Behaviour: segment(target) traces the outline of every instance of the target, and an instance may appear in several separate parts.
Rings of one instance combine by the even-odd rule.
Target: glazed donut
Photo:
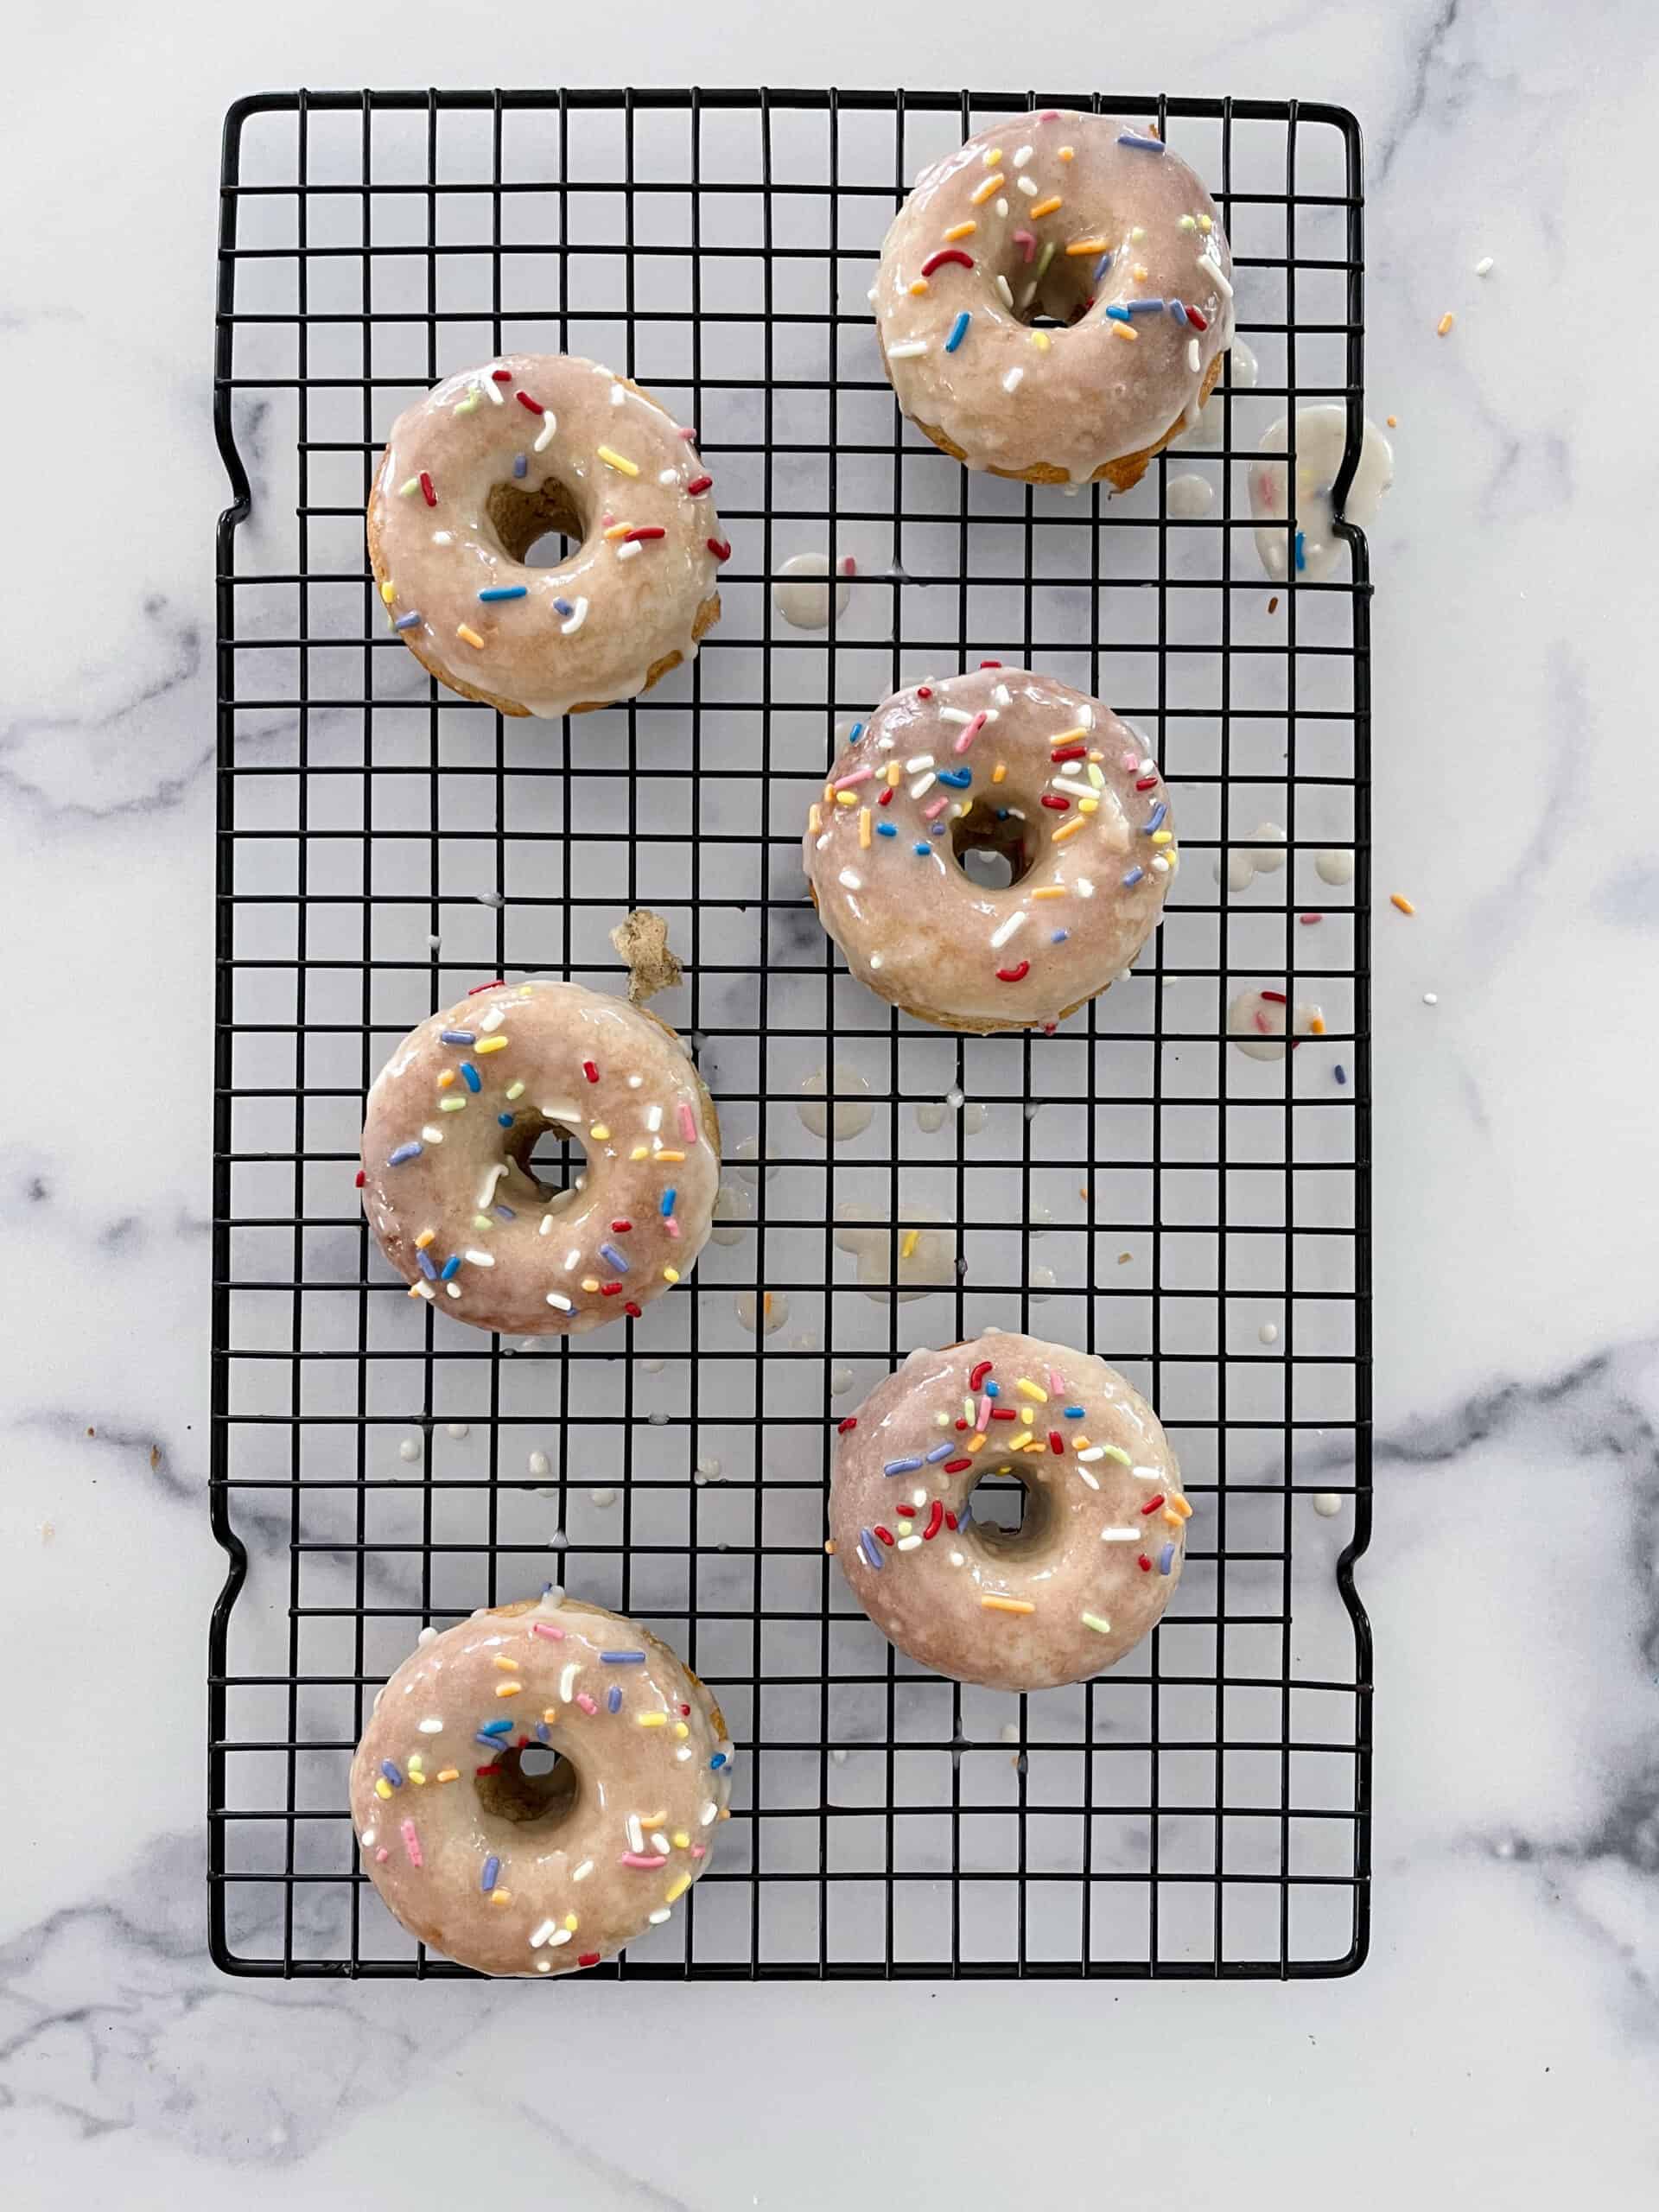
[[[368,1093],[359,1181],[366,1217],[384,1254],[417,1295],[478,1327],[513,1334],[582,1334],[625,1313],[633,1317],[689,1273],[707,1238],[719,1181],[719,1128],[713,1105],[679,1036],[648,1013],[570,982],[538,979],[486,986],[421,1024],[399,1045]],[[537,1139],[550,1127],[585,1144],[588,1168],[569,1189],[551,1192],[529,1166]]]
[[[719,616],[717,569],[728,556],[691,430],[677,428],[657,400],[603,366],[576,357],[515,354],[445,380],[397,418],[378,470],[366,512],[370,561],[393,628],[431,675],[451,690],[512,715],[559,716],[639,695],[684,659]],[[525,566],[529,547],[549,531],[581,541],[556,567]]]
[[[706,1869],[716,1826],[729,1804],[732,1751],[718,1703],[668,1648],[637,1624],[552,1590],[541,1599],[486,1609],[439,1635],[429,1630],[378,1694],[351,1767],[349,1801],[364,1866],[388,1908],[411,1935],[461,1964],[491,1975],[550,1974],[595,1966],[671,1915],[673,1905]],[[549,1772],[525,1772],[524,1757],[541,1746],[558,1755]]]
[[[1167,793],[1140,736],[1102,704],[1052,679],[988,663],[974,672],[914,686],[888,698],[840,753],[808,818],[803,862],[820,919],[858,977],[890,1002],[936,1026],[976,1033],[1051,1026],[1109,987],[1134,961],[1155,926],[1178,862]],[[1001,850],[1011,860],[1014,880],[999,888],[969,881],[961,855],[973,848]]]
[[[1124,1378],[1098,1358],[1022,1335],[995,1331],[939,1352],[918,1348],[839,1427],[830,1507],[832,1548],[860,1605],[892,1642],[919,1664],[960,1681],[1020,1693],[1081,1681],[1116,1663],[1158,1623],[1180,1576],[1189,1506],[1173,1453],[1155,1414]],[[1027,1491],[1023,1527],[1015,1534],[972,1517],[971,1492],[987,1475],[1017,1475]]]
[[[1197,414],[1215,383],[1231,333],[1231,257],[1211,199],[1192,170],[1147,130],[1123,120],[1052,110],[1010,116],[925,171],[887,231],[874,294],[883,362],[901,410],[936,444],[970,467],[1034,482],[1107,480],[1122,491],[1136,483],[1151,456]],[[1034,312],[1069,328],[1033,327]]]

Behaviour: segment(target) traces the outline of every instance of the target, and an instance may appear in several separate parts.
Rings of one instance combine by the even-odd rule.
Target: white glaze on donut
[[[730,1795],[731,1748],[716,1700],[665,1646],[632,1622],[552,1592],[543,1599],[486,1610],[418,1645],[380,1692],[352,1764],[349,1803],[364,1866],[391,1911],[418,1939],[463,1964],[491,1975],[549,1975],[595,1965],[671,1914],[676,1902],[704,1870]],[[522,1752],[537,1745],[556,1752],[575,1783],[541,1792],[518,1769]]]
[[[902,412],[948,441],[970,467],[1019,474],[1042,467],[1080,482],[1156,445],[1196,410],[1231,332],[1231,259],[1212,200],[1192,169],[1137,123],[1049,111],[1010,116],[925,171],[888,230],[874,297],[886,365]],[[1068,328],[1034,328],[1020,318],[1039,311]]]
[[[830,1511],[835,1552],[857,1600],[892,1641],[920,1664],[960,1681],[1021,1692],[1082,1680],[1117,1662],[1157,1624],[1180,1576],[1190,1507],[1181,1490],[1179,1470],[1157,1416],[1122,1376],[1095,1357],[1015,1333],[991,1331],[969,1344],[912,1353],[838,1429]],[[1017,1535],[975,1518],[969,1496],[977,1482],[997,1474],[1017,1476],[1027,1491],[1024,1524]]]
[[[1167,792],[1137,734],[1102,704],[1051,678],[993,665],[893,694],[840,755],[809,816],[803,861],[821,919],[857,976],[881,996],[925,1020],[976,1032],[1050,1025],[1109,986],[1135,958],[1155,925],[1178,861]],[[1026,871],[1006,887],[971,882],[957,857],[957,842],[1002,845]]]
[[[370,1090],[362,1143],[364,1210],[384,1253],[418,1296],[474,1325],[513,1334],[579,1334],[640,1309],[689,1273],[707,1237],[719,1180],[718,1128],[711,1103],[680,1038],[649,1014],[573,983],[542,979],[481,989],[422,1023],[399,1046]],[[526,1170],[538,1138],[548,1127],[569,1131],[586,1147],[588,1164],[582,1186],[552,1193]]]
[[[575,357],[512,354],[446,380],[397,418],[378,472],[367,512],[372,564],[393,626],[439,681],[515,711],[548,717],[634,696],[674,661],[694,658],[699,635],[718,614],[717,568],[729,555],[709,491],[712,482],[690,440],[654,400],[603,366]],[[528,567],[514,556],[550,527],[557,511],[582,541],[557,567]]]

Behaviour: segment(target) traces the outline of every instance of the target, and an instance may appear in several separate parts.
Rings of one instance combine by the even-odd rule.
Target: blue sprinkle
[[[959,1530],[968,1526],[971,1518],[970,1500],[965,1499],[957,1510],[957,1522]]]
[[[501,1736],[510,1732],[512,1726],[511,1719],[504,1719],[482,1724],[480,1733],[491,1738]]]
[[[854,725],[848,741],[849,745],[857,743],[865,733],[866,725],[861,722]]]
[[[1141,297],[1127,303],[1128,315],[1155,314],[1161,315],[1165,310],[1165,302],[1162,297]]]
[[[512,1220],[517,1217],[515,1211],[504,1205],[499,1205],[493,1209],[497,1217],[506,1220]]]
[[[555,612],[564,617],[568,617],[574,613],[574,607],[571,602],[561,597],[554,600],[552,603]]]
[[[988,1378],[984,1384],[985,1394],[994,1398],[1001,1395],[1001,1385],[995,1381]]]
[[[601,1663],[611,1664],[624,1664],[644,1663],[645,1656],[643,1650],[602,1650],[599,1655]]]
[[[1140,149],[1155,151],[1160,154],[1166,151],[1165,144],[1160,139],[1128,131],[1118,133],[1116,143]]]
[[[498,1124],[505,1128],[511,1128],[514,1124],[514,1117],[510,1114],[505,1112],[498,1116]]]
[[[607,1709],[613,1713],[620,1710],[622,1703],[622,1693],[620,1687],[613,1686],[609,1690],[607,1695]]]
[[[1337,1064],[1332,1071],[1338,1083],[1345,1085],[1348,1079],[1345,1069],[1340,1064]]]
[[[1143,880],[1146,871],[1141,868],[1137,866],[1125,874],[1121,880],[1123,887],[1132,887]]]
[[[913,853],[918,855],[926,856],[931,849],[927,841],[917,841],[912,847]]]
[[[969,768],[940,770],[937,780],[957,788],[966,788],[972,781],[972,772]]]
[[[883,1571],[884,1563],[881,1558],[880,1548],[868,1528],[860,1531],[859,1543],[861,1551],[869,1567],[877,1573]]]
[[[514,455],[512,468],[514,477],[522,479],[527,473],[527,456],[522,452]]]
[[[1096,264],[1091,275],[1091,285],[1096,289],[1112,265],[1114,256],[1109,250],[1101,255]]]
[[[1294,564],[1297,571],[1301,572],[1306,569],[1305,533],[1300,531],[1295,533],[1294,546]]]
[[[397,1766],[387,1759],[381,1763],[381,1771],[386,1780],[395,1789],[403,1787],[404,1777]]]
[[[1117,321],[1128,322],[1131,319],[1128,308],[1119,304],[1110,304],[1107,308],[1105,311],[1107,318]]]
[[[1052,933],[1051,943],[1057,944],[1065,942],[1069,937],[1069,931],[1061,927]]]
[[[485,1861],[481,1872],[480,1885],[482,1891],[486,1894],[492,1892],[495,1887],[499,1871],[499,1858],[493,1853]]]
[[[399,632],[406,631],[418,626],[423,620],[422,615],[416,611],[411,611],[397,618],[394,623],[394,629]]]
[[[1155,804],[1146,823],[1142,825],[1142,834],[1153,835],[1162,824],[1167,813],[1167,804],[1160,799]]]
[[[1160,1552],[1159,1567],[1160,1574],[1166,1576],[1172,1572],[1175,1548],[1173,1542],[1166,1542]]]
[[[437,1279],[437,1271],[423,1249],[417,1249],[416,1254],[416,1262],[424,1276],[429,1281]]]
[[[551,1730],[545,1722],[537,1722],[534,1732],[538,1740],[544,1745],[550,1743]]]
[[[877,834],[888,838],[894,838],[898,834],[895,825],[885,822],[877,824]]]
[[[944,343],[944,351],[948,353],[954,353],[962,343],[972,318],[969,311],[964,309],[958,313]]]
[[[919,1454],[891,1460],[884,1465],[884,1474],[889,1477],[918,1471],[925,1463]]]
[[[469,1062],[461,1062],[460,1071],[463,1080],[469,1090],[475,1095],[481,1090],[481,1078],[474,1065]]]
[[[606,1243],[598,1247],[600,1256],[605,1259],[617,1273],[626,1273],[629,1271],[628,1263],[614,1245]]]
[[[461,1030],[445,1030],[440,1033],[440,1041],[448,1045],[470,1046],[476,1042],[476,1033]]]
[[[446,1261],[439,1279],[444,1281],[451,1281],[458,1272],[461,1262],[460,1255],[454,1255]]]
[[[1065,1418],[1078,1419],[1084,1417],[1085,1409],[1082,1405],[1072,1404],[1063,1408],[1063,1413]]]
[[[1180,327],[1188,327],[1189,321],[1184,303],[1178,299],[1171,299],[1166,302],[1168,312]]]
[[[673,1211],[677,1198],[677,1189],[672,1185],[664,1191],[659,1205],[660,1214],[664,1217],[671,1216]]]
[[[475,1733],[475,1740],[487,1748],[493,1753],[502,1749],[499,1740],[495,1736],[480,1731]]]
[[[711,1770],[718,1770],[727,1764],[728,1754],[722,1751],[714,1755],[709,1763]]]
[[[515,600],[526,595],[527,588],[521,586],[499,586],[480,590],[477,596],[481,602],[493,602]]]
[[[1005,807],[996,809],[996,819],[1000,821],[1005,821],[1010,817],[1009,810]]]
[[[942,820],[934,822],[929,831],[930,837],[936,840],[943,836],[945,832],[946,823]]]
[[[388,1157],[386,1164],[388,1167],[394,1167],[420,1156],[424,1148],[419,1141],[412,1141],[396,1148]]]
[[[951,1441],[946,1441],[928,1452],[925,1456],[926,1464],[936,1464],[950,1454],[957,1448]]]

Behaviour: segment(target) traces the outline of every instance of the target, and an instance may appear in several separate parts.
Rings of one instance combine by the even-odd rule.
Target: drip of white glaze
[[[1330,493],[1346,445],[1347,416],[1344,407],[1326,403],[1298,410],[1295,419],[1296,481],[1294,521],[1287,499],[1287,461],[1268,458],[1252,465],[1248,477],[1257,550],[1268,577],[1279,582],[1293,573],[1310,582],[1328,577],[1346,562],[1345,547],[1334,531]],[[1346,499],[1344,519],[1363,529],[1373,520],[1393,478],[1393,449],[1381,429],[1368,418],[1364,421],[1359,460]],[[1259,445],[1265,454],[1285,454],[1288,440],[1288,418],[1281,417],[1263,434]],[[1300,557],[1294,542],[1300,536]]]

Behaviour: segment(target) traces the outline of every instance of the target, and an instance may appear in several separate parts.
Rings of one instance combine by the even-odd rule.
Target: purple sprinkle
[[[609,1690],[607,1695],[607,1705],[609,1712],[615,1713],[620,1710],[622,1703],[622,1693],[620,1687],[613,1686]]]
[[[395,620],[394,629],[398,632],[404,632],[420,625],[423,618],[417,611],[410,611]]]
[[[606,1243],[600,1245],[598,1249],[600,1256],[607,1261],[613,1268],[619,1273],[628,1273],[628,1263],[614,1245]]]
[[[1171,299],[1166,302],[1169,314],[1181,327],[1187,327],[1189,320],[1184,303],[1178,299]]]
[[[1143,880],[1146,871],[1138,865],[1122,878],[1122,887],[1132,887]]]
[[[475,1732],[475,1740],[485,1746],[493,1753],[499,1753],[502,1746],[497,1736],[481,1730]]]
[[[1339,1064],[1336,1064],[1333,1071],[1336,1079],[1338,1084],[1345,1085],[1348,1079],[1345,1069]]]
[[[571,602],[561,597],[554,600],[552,603],[554,611],[563,617],[568,617],[575,612]]]
[[[1141,297],[1126,303],[1128,314],[1131,318],[1137,315],[1161,314],[1165,312],[1166,303],[1162,297]]]
[[[381,1772],[389,1783],[395,1789],[402,1788],[404,1784],[404,1776],[396,1765],[389,1760],[385,1760],[381,1763]]]
[[[1174,1555],[1174,1546],[1173,1541],[1165,1544],[1160,1555],[1160,1573],[1165,1576],[1169,1575],[1172,1571]]]
[[[1096,289],[1112,265],[1113,253],[1109,250],[1101,255],[1095,265],[1091,277],[1091,283]]]
[[[928,1452],[925,1455],[926,1464],[935,1464],[950,1456],[957,1448],[953,1442],[946,1441]]]
[[[601,1664],[624,1664],[644,1663],[645,1656],[643,1650],[613,1650],[600,1652]]]
[[[511,1220],[517,1217],[515,1211],[504,1205],[498,1205],[493,1211],[498,1218]]]
[[[1116,143],[1142,150],[1151,150],[1162,154],[1166,150],[1164,143],[1160,139],[1128,131],[1118,133]]]
[[[424,1147],[419,1141],[412,1141],[397,1147],[388,1157],[386,1164],[388,1167],[394,1167],[405,1163],[421,1155]]]
[[[522,452],[514,455],[512,468],[514,478],[521,479],[527,474],[527,456]]]
[[[1057,944],[1065,942],[1069,937],[1069,931],[1061,927],[1052,933],[1051,943]]]
[[[476,1033],[462,1030],[445,1030],[440,1033],[440,1041],[449,1045],[470,1046],[476,1042]]]
[[[494,1890],[499,1871],[499,1858],[492,1853],[485,1861],[481,1873],[480,1886],[483,1892],[488,1894]]]
[[[881,1572],[884,1566],[880,1548],[869,1529],[861,1529],[859,1539],[860,1550],[872,1571]]]
[[[1154,806],[1146,823],[1142,825],[1142,834],[1152,835],[1162,825],[1167,812],[1166,803],[1160,799]]]
[[[534,1732],[538,1740],[544,1745],[550,1743],[550,1729],[545,1722],[537,1722]]]
[[[918,1455],[893,1459],[885,1464],[884,1471],[887,1478],[918,1470],[924,1464],[923,1459]]]
[[[437,1280],[437,1271],[423,1249],[417,1249],[416,1254],[416,1262],[424,1276],[429,1281]]]

